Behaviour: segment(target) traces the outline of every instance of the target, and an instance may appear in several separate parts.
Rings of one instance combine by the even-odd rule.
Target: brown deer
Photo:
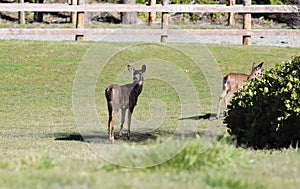
[[[224,99],[226,110],[225,112],[227,113],[228,109],[228,107],[227,107],[230,100],[233,96],[235,92],[237,92],[244,84],[249,78],[255,78],[259,77],[263,75],[262,66],[264,62],[261,62],[260,64],[256,66],[254,62],[253,64],[251,73],[249,75],[245,74],[237,73],[230,73],[223,77],[223,87],[222,92],[219,99],[218,107],[218,111],[216,117],[218,120],[220,113],[222,99]]]
[[[143,75],[146,70],[146,66],[143,65],[141,70],[135,70],[132,66],[128,65],[128,71],[133,74],[133,83],[122,85],[115,84],[111,84],[108,88],[105,89],[105,94],[107,102],[109,116],[108,125],[108,129],[109,139],[113,144],[114,140],[114,124],[117,112],[121,109],[121,125],[119,133],[119,138],[122,138],[122,133],[123,125],[125,121],[125,114],[127,109],[129,109],[128,114],[128,130],[127,135],[128,141],[130,138],[130,129],[131,119],[133,111],[138,99],[138,97],[142,91],[144,78]]]

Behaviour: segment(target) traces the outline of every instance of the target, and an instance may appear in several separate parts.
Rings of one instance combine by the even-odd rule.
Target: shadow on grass
[[[56,135],[55,141],[56,140],[71,141],[84,141],[82,136],[80,135],[82,134],[71,134],[63,133],[59,133],[57,134]]]
[[[115,139],[120,140],[131,142],[140,143],[146,141],[156,141],[158,137],[158,136],[152,133],[147,133],[135,132],[131,132],[131,137],[129,141],[127,138],[127,133],[123,134],[122,138],[120,139],[117,138],[119,137],[115,137]],[[116,136],[119,136],[117,135],[116,134],[115,132],[115,135]]]
[[[204,119],[207,120],[216,119],[216,114],[214,113],[207,113],[203,115],[193,116],[189,117],[179,118],[179,120],[187,120],[185,119],[198,120]]]
[[[91,142],[95,142],[99,141],[108,140],[108,136],[106,132],[96,132],[90,135],[85,135],[83,136],[79,133],[71,133],[73,134],[65,133],[59,133],[55,134],[55,140],[62,141],[74,141]],[[118,132],[115,132],[115,140],[121,140],[131,142],[140,142],[152,140],[156,140],[158,136],[155,134],[151,133],[131,132],[131,137],[129,141],[127,138],[127,133],[124,133],[121,139],[118,138]]]

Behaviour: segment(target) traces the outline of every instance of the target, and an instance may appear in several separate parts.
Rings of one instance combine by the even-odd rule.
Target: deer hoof
[[[112,145],[114,142],[114,137],[110,137],[109,140],[109,141]]]
[[[224,117],[228,116],[228,111],[225,111],[224,113]]]
[[[130,140],[130,133],[127,134],[127,139]]]
[[[121,139],[122,137],[122,133],[119,133],[119,134],[118,138]]]

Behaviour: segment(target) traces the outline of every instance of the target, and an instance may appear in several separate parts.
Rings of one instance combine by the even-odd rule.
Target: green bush
[[[229,129],[229,133],[235,137],[238,143],[256,148],[279,148],[292,146],[296,146],[300,140],[300,57],[294,57],[291,61],[281,63],[275,66],[275,68],[266,72],[264,77],[256,79],[250,80],[242,88],[238,94],[237,92],[230,103],[228,115],[225,120]]]

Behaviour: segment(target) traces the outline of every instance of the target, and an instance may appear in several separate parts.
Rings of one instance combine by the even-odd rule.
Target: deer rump
[[[235,73],[231,73],[224,76],[223,81],[223,90],[227,92],[228,91],[238,91],[241,87],[247,80],[249,76],[250,75],[244,74]],[[234,77],[231,77],[232,76]],[[241,81],[243,82],[240,82]]]

